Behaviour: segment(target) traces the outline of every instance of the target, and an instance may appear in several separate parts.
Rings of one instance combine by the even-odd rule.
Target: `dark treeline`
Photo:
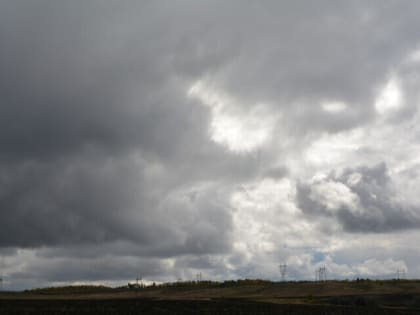
[[[310,283],[315,281],[292,281],[278,282],[260,279],[239,279],[235,280],[216,281],[206,280],[197,281],[195,280],[187,281],[181,281],[161,283],[154,283],[147,285],[134,285],[132,284],[119,287],[110,287],[102,285],[73,285],[57,287],[36,288],[29,290],[25,290],[24,293],[43,294],[51,294],[72,293],[76,294],[103,293],[121,291],[129,289],[142,290],[146,290],[155,288],[176,287],[182,288],[207,287],[221,288],[260,285],[268,286],[273,285],[284,285]],[[357,287],[373,285],[396,285],[411,282],[418,282],[418,280],[399,279],[383,280],[357,278],[353,280],[330,280],[324,281],[324,283],[341,282],[348,283]]]

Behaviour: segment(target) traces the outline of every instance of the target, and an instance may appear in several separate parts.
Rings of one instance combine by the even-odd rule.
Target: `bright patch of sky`
[[[391,113],[399,109],[403,106],[403,93],[399,84],[398,80],[395,78],[391,78],[380,91],[378,96],[375,102],[375,107],[378,113],[383,115]]]
[[[231,96],[210,86],[204,81],[196,81],[189,89],[187,95],[197,99],[204,105],[209,107],[211,111],[211,122],[209,128],[209,133],[212,140],[216,143],[225,147],[235,153],[249,153],[261,147],[270,141],[275,122],[275,119],[264,104],[257,104],[247,107]]]
[[[327,102],[322,104],[322,109],[327,112],[334,113],[340,112],[344,110],[348,107],[344,102]]]

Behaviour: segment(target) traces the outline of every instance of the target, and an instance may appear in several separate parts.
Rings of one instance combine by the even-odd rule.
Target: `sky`
[[[404,270],[409,278],[420,278],[420,196],[417,189],[420,182],[420,34],[419,3],[412,1],[324,1],[218,1],[192,1],[6,0],[0,2],[0,262],[4,288],[11,290],[79,283],[123,285],[140,275],[148,282],[191,280],[201,271],[204,280],[251,278],[280,280],[279,264],[287,264],[286,280],[314,280],[316,268],[326,267],[329,279],[395,278],[398,270]]]

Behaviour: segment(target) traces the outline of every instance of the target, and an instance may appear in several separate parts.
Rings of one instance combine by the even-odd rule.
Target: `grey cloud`
[[[417,20],[413,14],[404,14],[405,19],[404,23],[386,23],[398,12],[403,12],[407,9],[404,5],[396,3],[381,4],[364,2],[346,3],[310,4],[300,1],[289,4],[254,5],[252,19],[263,20],[256,26],[251,23],[237,23],[236,25],[248,25],[243,30],[233,29],[243,35],[247,35],[242,42],[243,52],[228,69],[221,71],[220,78],[227,90],[231,91],[247,100],[271,102],[276,109],[285,113],[298,131],[304,132],[313,128],[334,131],[350,128],[368,121],[374,117],[374,108],[370,105],[375,96],[376,88],[408,52],[416,46],[418,39],[412,30],[416,29]],[[319,107],[319,102],[338,101],[347,102],[350,108],[341,115],[332,116],[324,113]],[[234,17],[240,22],[250,19],[251,14],[245,10]],[[260,47],[270,47],[265,50]]]
[[[169,81],[175,77],[183,77],[182,73],[174,71],[172,64],[178,62],[176,57],[183,54],[181,45],[178,49],[172,41],[147,40],[150,32],[156,32],[167,39],[169,35],[151,20],[140,17],[155,9],[134,5],[133,11],[140,14],[130,13],[131,6],[123,5],[119,7],[114,5],[77,3],[71,4],[43,2],[35,4],[2,4],[2,17],[0,39],[3,48],[0,66],[2,70],[0,80],[3,101],[1,109],[2,132],[0,138],[3,159],[9,157],[15,161],[22,158],[43,158],[73,154],[87,145],[96,145],[114,152],[127,148],[140,146],[151,151],[157,151],[161,155],[170,155],[175,149],[172,145],[185,138],[187,134],[200,135],[200,129],[192,125],[191,116],[195,124],[206,123],[204,114],[200,114],[200,108],[186,103],[183,94],[181,100],[177,86]],[[175,60],[170,59],[171,52]]]
[[[394,186],[392,179],[389,175],[385,162],[372,167],[359,167],[350,169],[346,169],[340,174],[333,172],[325,179],[316,182],[312,184],[299,184],[297,190],[297,205],[307,214],[313,216],[324,216],[335,217],[345,230],[351,232],[364,232],[383,233],[392,231],[416,228],[420,227],[420,216],[417,209],[412,207],[410,204],[405,204],[397,198],[398,192]],[[323,190],[316,192],[314,188],[318,185],[327,185],[329,183],[340,184],[347,189],[336,194],[337,199],[347,199],[351,193],[355,198],[350,201],[346,200],[335,203],[331,206],[324,198],[329,198],[329,196],[321,196]],[[340,197],[340,193],[345,194]],[[324,192],[328,193],[325,189]]]
[[[3,48],[0,60],[0,89],[2,94],[0,145],[1,218],[6,227],[1,231],[0,242],[3,246],[30,246],[99,243],[122,240],[135,241],[149,254],[170,255],[186,252],[213,252],[228,246],[229,213],[200,204],[200,213],[195,216],[196,225],[182,226],[182,220],[175,220],[179,225],[172,225],[170,220],[178,215],[175,211],[164,217],[158,205],[175,186],[192,184],[198,178],[209,175],[212,170],[202,170],[201,164],[220,161],[213,169],[227,169],[234,165],[239,175],[250,162],[225,161],[221,158],[226,153],[216,148],[208,139],[205,128],[208,120],[206,111],[185,99],[184,81],[189,71],[196,72],[214,65],[217,60],[208,55],[211,61],[207,66],[199,60],[185,58],[195,40],[181,35],[183,29],[155,22],[152,16],[165,14],[166,9],[145,4],[127,3],[121,4],[76,2],[72,4],[44,1],[28,3],[1,3],[0,39]],[[154,167],[161,168],[164,173],[145,177],[144,173]],[[179,240],[178,229],[186,229]],[[149,37],[154,31],[157,36],[152,41]]]
[[[5,227],[1,233],[2,245],[37,246],[47,244],[57,244],[89,241],[100,242],[115,238],[126,237],[132,238],[143,233],[145,228],[134,226],[123,214],[130,215],[133,197],[126,189],[134,184],[141,193],[142,189],[131,168],[139,165],[117,165],[110,163],[111,169],[107,169],[106,160],[100,167],[97,163],[93,168],[91,163],[85,162],[73,165],[59,163],[51,164],[28,163],[14,168],[3,169],[2,193],[1,206],[3,210],[1,214]]]
[[[385,23],[394,12],[405,11],[404,5],[348,4],[313,5],[302,2],[291,4],[270,3],[266,5],[241,6],[241,10],[235,11],[234,4],[225,4],[225,11],[217,3],[200,6],[189,2],[165,7],[127,2],[117,5],[105,2],[62,4],[42,1],[35,4],[3,4],[3,12],[1,40],[4,44],[1,84],[5,101],[1,113],[3,129],[1,140],[2,156],[10,156],[14,159],[74,153],[85,145],[99,145],[114,151],[125,147],[140,146],[167,156],[181,151],[175,145],[186,145],[179,141],[197,135],[197,143],[205,138],[198,125],[206,125],[206,115],[196,107],[187,105],[179,93],[189,81],[209,75],[241,98],[272,102],[275,109],[284,112],[301,132],[307,129],[325,129],[333,131],[354,127],[373,115],[373,107],[366,104],[372,100],[372,90],[409,49],[416,45],[413,33],[406,30],[416,28],[417,19],[409,14],[403,23]],[[317,103],[331,100],[349,101],[350,108],[341,114],[331,115],[322,111]],[[252,18],[260,22],[256,27],[248,20]],[[172,19],[161,19],[168,14]],[[192,123],[189,117],[199,120]]]
[[[63,164],[49,165],[29,164],[19,168],[2,171],[1,219],[4,225],[0,238],[2,246],[20,246],[65,245],[91,243],[99,244],[116,241],[131,241],[136,243],[133,253],[148,256],[161,256],[178,255],[184,253],[199,253],[222,252],[229,248],[230,238],[230,214],[211,200],[206,191],[198,196],[195,202],[187,200],[177,201],[178,195],[163,202],[165,190],[153,191],[146,186],[151,184],[144,179],[145,165],[138,161],[127,159],[112,159],[100,160],[96,158],[90,161],[85,156],[85,160],[74,165]]]
[[[12,279],[20,279],[28,281],[42,281],[55,283],[69,281],[97,281],[104,280],[113,281],[125,279],[133,281],[138,274],[146,278],[152,279],[168,272],[168,267],[163,260],[149,258],[127,257],[115,257],[107,255],[90,259],[81,259],[77,257],[64,259],[56,258],[49,258],[48,262],[44,259],[27,259],[31,264],[31,269],[12,272],[8,275]]]

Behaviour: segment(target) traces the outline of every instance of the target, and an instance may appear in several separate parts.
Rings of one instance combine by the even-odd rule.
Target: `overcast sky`
[[[4,277],[3,288],[18,289],[73,283],[127,284],[139,274],[149,281],[192,280],[199,271],[208,280],[247,278],[280,279],[278,264],[287,263],[287,279],[313,279],[316,268],[326,265],[329,278],[396,277],[397,269],[405,269],[408,277],[420,277],[420,192],[420,88],[420,2],[411,1],[106,1],[19,1],[0,1],[0,271]]]

